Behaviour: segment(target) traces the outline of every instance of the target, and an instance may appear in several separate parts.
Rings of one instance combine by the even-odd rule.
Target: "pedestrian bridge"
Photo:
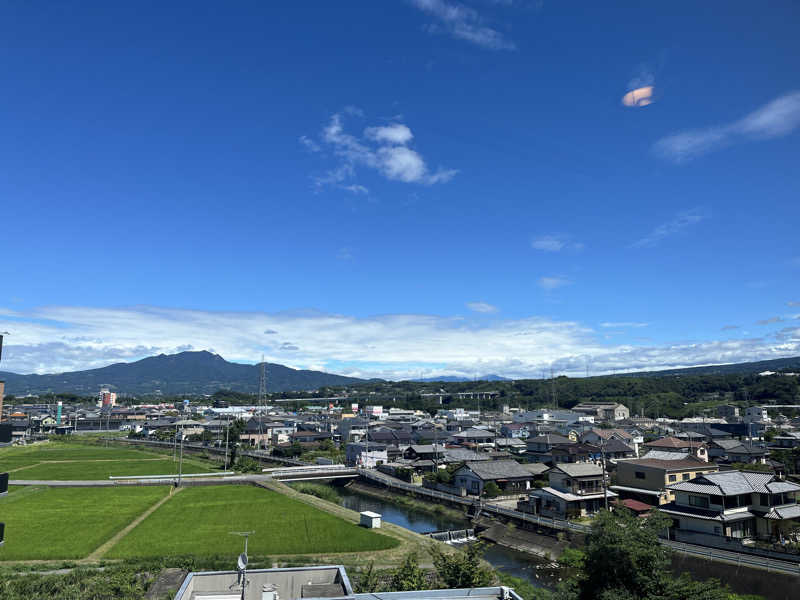
[[[351,468],[341,464],[335,464],[333,465],[316,465],[289,467],[269,468],[262,469],[263,474],[268,476],[275,480],[284,481],[298,481],[319,480],[342,479],[346,478],[351,479],[356,478],[360,475],[355,468]]]

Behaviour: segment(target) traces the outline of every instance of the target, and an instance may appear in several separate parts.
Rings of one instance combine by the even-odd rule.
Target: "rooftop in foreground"
[[[260,600],[267,598],[274,600],[293,600],[323,598],[327,599],[364,600],[522,600],[512,589],[502,586],[462,589],[428,590],[355,594],[343,565],[251,570],[246,572],[247,583],[244,597],[242,593],[241,578],[238,571],[193,572],[186,577],[174,598],[176,600],[232,600],[242,598],[246,600]]]

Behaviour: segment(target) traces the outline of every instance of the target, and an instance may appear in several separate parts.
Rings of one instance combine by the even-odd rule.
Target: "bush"
[[[495,482],[491,481],[484,486],[483,495],[488,498],[494,498],[500,495],[501,491]]]
[[[322,484],[308,483],[301,483],[291,486],[297,491],[304,494],[311,495],[316,497],[333,503],[338,504],[340,500],[339,494],[336,489]]]

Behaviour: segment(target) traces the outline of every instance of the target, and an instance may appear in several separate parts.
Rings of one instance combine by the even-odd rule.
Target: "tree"
[[[374,561],[370,561],[369,566],[360,579],[358,585],[358,593],[372,593],[377,592],[380,584],[378,573],[374,568]]]
[[[494,481],[489,481],[484,487],[483,493],[486,497],[490,498],[494,498],[500,495],[501,491],[500,489]]]
[[[465,550],[460,550],[450,553],[445,553],[437,544],[432,544],[429,549],[436,572],[438,580],[444,588],[470,588],[487,586],[492,580],[492,572],[481,564],[481,560],[483,553],[483,544],[479,542],[467,546]]]
[[[579,586],[579,599],[584,600],[604,599],[603,592],[613,593],[609,598],[626,598],[625,592],[635,598],[646,598],[657,595],[663,589],[668,578],[669,558],[668,550],[658,542],[658,534],[669,527],[670,520],[656,510],[649,517],[643,520],[624,508],[613,512],[601,511],[596,518],[591,532],[587,537],[582,575]]]
[[[409,552],[405,557],[401,566],[396,569],[393,574],[391,579],[390,586],[392,591],[403,591],[420,590],[427,589],[424,571],[419,566],[416,552]]]

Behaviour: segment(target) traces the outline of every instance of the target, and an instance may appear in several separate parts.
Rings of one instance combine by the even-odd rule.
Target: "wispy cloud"
[[[409,127],[400,123],[365,128],[363,137],[356,136],[346,131],[344,125],[344,114],[357,117],[363,114],[351,108],[333,115],[323,129],[319,141],[304,136],[300,138],[301,143],[308,148],[314,147],[330,150],[339,163],[324,174],[313,178],[317,188],[333,185],[356,194],[368,194],[368,190],[365,186],[355,183],[350,184],[346,183],[355,177],[357,167],[365,167],[375,170],[389,180],[428,185],[449,182],[459,171],[452,169],[442,169],[432,172],[419,152],[409,146],[414,137]]]
[[[540,277],[537,283],[543,289],[547,291],[552,291],[561,287],[568,285],[572,283],[569,279],[561,276],[544,276]]]
[[[320,145],[312,139],[304,135],[299,137],[299,142],[307,149],[312,152],[319,152],[321,149]]]
[[[766,319],[760,320],[755,323],[758,325],[769,325],[771,324],[783,322],[785,320],[781,317],[777,316],[773,317],[771,317]]]
[[[348,261],[353,259],[353,253],[351,248],[347,247],[343,247],[339,249],[336,255],[336,259],[344,261]]]
[[[649,326],[649,323],[643,322],[604,322],[599,325],[604,328],[640,328]]]
[[[671,220],[658,226],[646,236],[633,243],[631,247],[637,248],[644,247],[651,247],[656,245],[665,238],[678,233],[685,229],[702,221],[708,217],[701,209],[696,208],[688,211],[682,212],[677,215]]]
[[[789,328],[763,338],[716,341],[690,341],[660,345],[636,346],[605,342],[588,327],[576,322],[534,317],[515,319],[475,319],[412,314],[358,317],[307,310],[277,313],[196,311],[142,306],[127,308],[52,307],[28,310],[9,320],[0,315],[0,331],[12,330],[3,359],[3,369],[15,372],[59,372],[103,366],[112,362],[137,360],[149,355],[192,349],[213,350],[229,360],[255,363],[263,352],[265,360],[302,368],[315,368],[348,375],[398,379],[417,375],[423,368],[427,374],[468,374],[492,372],[515,378],[537,376],[552,365],[559,373],[583,375],[586,361],[591,359],[593,373],[706,365],[800,355],[800,328]]]
[[[569,236],[554,234],[536,237],[532,240],[531,245],[534,249],[547,252],[559,252],[562,250],[573,250],[578,251],[583,249],[584,245],[581,243],[572,241]]]
[[[498,308],[491,304],[480,301],[475,302],[467,302],[466,307],[475,312],[482,313],[494,313],[498,312]]]
[[[514,42],[508,39],[500,32],[484,24],[486,20],[474,9],[457,2],[442,0],[410,0],[414,6],[437,20],[437,22],[428,24],[425,28],[429,33],[445,33],[455,38],[460,39],[490,50],[513,50],[517,47]]]
[[[787,306],[792,307],[800,307],[800,301],[788,301],[787,304]]]
[[[722,331],[734,330],[739,328],[739,326],[737,325],[726,325],[721,328]]]
[[[701,155],[741,141],[770,139],[787,135],[800,126],[800,91],[793,91],[777,98],[741,119],[732,123],[708,127],[703,129],[689,130],[668,136],[656,142],[652,149],[657,155],[677,163],[684,163]]]

